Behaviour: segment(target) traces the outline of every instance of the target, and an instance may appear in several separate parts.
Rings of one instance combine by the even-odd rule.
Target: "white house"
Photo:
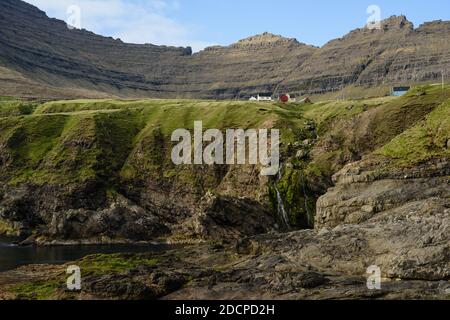
[[[258,93],[257,100],[258,101],[273,101],[271,96],[260,96]]]
[[[271,96],[262,96],[258,94],[257,97],[252,96],[249,100],[250,101],[269,102],[273,101],[273,100]]]

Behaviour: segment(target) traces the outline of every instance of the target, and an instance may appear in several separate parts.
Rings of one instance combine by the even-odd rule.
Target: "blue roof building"
[[[392,92],[392,96],[402,96],[407,93],[410,89],[410,87],[393,87]]]

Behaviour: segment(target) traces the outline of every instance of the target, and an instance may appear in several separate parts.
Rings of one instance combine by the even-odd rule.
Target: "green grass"
[[[450,85],[443,90],[441,86],[431,85],[425,85],[416,87],[410,90],[407,95],[400,97],[386,97],[358,100],[328,101],[307,105],[301,108],[305,117],[314,120],[317,124],[319,133],[322,134],[327,132],[358,115],[372,109],[377,109],[370,124],[371,136],[371,143],[375,146],[381,146],[389,141],[397,135],[408,129],[442,103],[450,98]]]
[[[159,264],[163,261],[163,258],[144,254],[94,254],[86,257],[78,261],[77,264],[81,269],[83,275],[101,275],[115,273],[121,273],[140,266],[155,266]]]
[[[33,113],[37,107],[39,103],[33,102],[29,102],[10,99],[0,99],[0,118],[5,117],[25,115],[29,115]]]
[[[51,102],[41,105],[31,116],[16,116],[0,119],[0,145],[4,154],[10,155],[11,167],[0,173],[0,177],[7,177],[11,183],[31,182],[36,184],[77,182],[92,179],[102,179],[112,183],[121,176],[132,178],[137,174],[155,173],[154,170],[164,170],[159,175],[174,177],[173,167],[170,163],[171,134],[175,129],[182,128],[193,130],[194,121],[203,121],[204,129],[213,128],[278,128],[282,130],[282,141],[292,142],[302,138],[305,121],[299,110],[276,105],[229,101],[225,102],[184,100],[153,100],[131,101],[96,100],[72,101]],[[193,176],[187,175],[188,181]],[[162,164],[168,168],[161,169]]]
[[[380,147],[387,143],[395,137],[413,126],[440,105],[450,98],[450,86],[443,91],[440,86],[427,85],[418,87],[411,90],[408,94],[380,107],[373,120],[370,128],[372,135],[371,143],[376,147]]]
[[[336,119],[345,118],[349,118],[373,108],[378,107],[384,104],[394,101],[396,97],[383,97],[381,98],[374,98],[362,100],[349,100],[327,101],[306,105],[302,109],[304,116],[315,121],[318,126],[320,132],[327,130],[329,125]]]
[[[2,101],[6,101],[15,100],[15,98],[7,96],[0,96],[0,102]]]
[[[55,113],[76,113],[90,111],[97,111],[96,115],[103,111],[110,114],[118,110],[131,113],[140,113],[140,115],[146,122],[147,127],[154,126],[159,126],[163,134],[168,135],[174,130],[180,128],[192,129],[195,121],[202,120],[205,128],[231,128],[235,127],[244,128],[252,128],[261,124],[272,117],[281,116],[287,119],[291,117],[295,112],[294,110],[284,109],[274,104],[262,104],[247,102],[239,102],[227,101],[223,102],[209,101],[185,100],[143,100],[137,101],[103,100],[76,100],[72,101],[50,102],[40,106],[35,112],[36,115],[50,114]]]
[[[51,300],[56,299],[56,294],[59,289],[63,288],[64,281],[36,281],[31,283],[19,284],[11,287],[9,290],[17,295],[17,299],[22,300]]]
[[[364,100],[325,102],[304,106],[304,116],[315,120],[319,127],[318,131],[320,136],[321,148],[308,166],[308,175],[329,177],[346,163],[359,160],[360,157],[381,148],[399,135],[413,127],[439,106],[450,99],[450,87],[446,87],[443,91],[440,86],[426,85],[411,89],[406,96],[398,97],[388,97]],[[425,158],[436,152],[436,156],[443,152],[429,150],[425,152],[423,147],[414,144],[407,146],[408,152],[414,153],[419,152]],[[398,140],[396,145],[392,144],[383,151],[393,156],[397,152],[396,156],[401,157],[400,152],[407,152],[406,148],[399,146],[404,141]],[[431,130],[428,134],[432,136],[437,133]],[[437,112],[442,113],[445,105]]]
[[[3,140],[7,148],[5,151],[9,153],[13,160],[12,167],[9,171],[11,179],[16,182],[25,181],[34,175],[38,173],[38,169],[46,155],[57,143],[59,137],[64,129],[65,125],[69,118],[64,116],[54,116],[50,118],[45,118],[38,116],[24,117],[10,121],[4,119],[0,119],[0,124],[5,123],[4,127],[7,134],[1,137],[0,141]]]
[[[128,109],[146,107],[171,106],[181,105],[195,102],[195,100],[161,100],[157,99],[137,100],[123,100],[99,99],[97,100],[82,99],[78,100],[72,100],[48,102],[41,105],[34,111],[38,114],[61,113],[69,113],[85,111],[110,111]]]
[[[396,165],[412,165],[429,160],[433,158],[444,157],[450,156],[450,150],[447,146],[448,141],[450,141],[450,101],[446,101],[433,111],[427,115],[425,120],[396,137],[389,143],[376,151],[376,154],[383,155],[393,159]]]

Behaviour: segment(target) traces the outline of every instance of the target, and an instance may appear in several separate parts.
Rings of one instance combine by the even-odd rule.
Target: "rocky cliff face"
[[[0,118],[0,178],[2,182],[0,189],[0,233],[4,232],[36,236],[37,241],[82,241],[105,242],[118,240],[147,241],[169,236],[179,240],[237,238],[277,229],[276,201],[270,196],[271,179],[259,175],[260,167],[252,165],[244,166],[219,165],[175,166],[171,159],[172,143],[170,139],[173,130],[177,128],[192,128],[194,119],[204,121],[205,128],[272,128],[277,123],[283,123],[284,145],[292,144],[293,139],[304,139],[309,137],[301,132],[305,119],[296,111],[269,104],[264,108],[255,103],[230,102],[154,101],[95,101],[89,102],[52,102],[28,107],[28,116],[20,113],[25,110],[23,102],[6,101],[0,104],[0,109],[11,114]]]
[[[333,228],[340,225],[362,223],[376,215],[411,202],[447,198],[449,108],[450,90],[442,90],[439,85],[416,88],[404,97],[332,102],[303,106],[253,103],[249,102],[199,102],[184,100],[102,101],[60,101],[41,104],[7,100],[0,102],[0,232],[34,236],[37,241],[81,241],[104,242],[126,239],[132,241],[147,241],[162,237],[176,240],[209,239],[232,239],[277,230],[292,230],[302,228]],[[259,176],[259,166],[175,166],[171,160],[171,132],[176,128],[192,128],[193,120],[201,120],[210,128],[281,128],[282,142],[281,167],[277,176],[270,178]],[[377,163],[374,156],[387,158]],[[363,157],[370,157],[364,162],[358,163]]]
[[[0,3],[0,63],[4,68],[0,74],[20,73],[14,80],[18,84],[11,88],[10,82],[0,77],[2,95],[13,95],[58,97],[55,87],[60,88],[59,96],[76,97],[93,97],[105,94],[132,97],[242,98],[259,93],[279,93],[287,91],[302,94],[322,93],[339,90],[348,86],[360,86],[369,87],[430,81],[440,78],[442,69],[448,67],[448,34],[450,23],[439,21],[424,24],[416,29],[405,17],[393,17],[382,22],[382,30],[357,29],[340,39],[333,40],[321,48],[305,45],[293,39],[288,39],[267,33],[248,38],[226,47],[212,47],[193,55],[190,48],[176,48],[160,46],[126,44],[119,40],[99,36],[84,30],[69,30],[64,22],[49,18],[40,10],[19,0],[5,0]],[[26,91],[23,78],[34,84]]]
[[[0,275],[0,298],[36,298],[39,291],[47,298],[124,298],[128,299],[181,298],[359,298],[444,298],[448,296],[450,268],[449,261],[450,88],[430,85],[416,88],[403,97],[331,102],[303,105],[262,104],[247,102],[216,102],[172,100],[116,101],[111,100],[63,101],[32,105],[11,101],[0,101],[0,198],[0,233],[31,235],[25,243],[58,244],[162,240],[197,244],[191,247],[160,254],[92,256],[75,262],[84,269],[83,292],[69,296],[60,278],[62,267],[44,267],[36,275],[34,266]],[[282,169],[275,178],[260,177],[258,166],[174,166],[170,159],[170,133],[177,127],[192,128],[192,119],[202,120],[213,128],[247,127],[252,128],[282,127]],[[367,267],[380,266],[383,280],[382,291],[369,291],[366,285]]]
[[[278,86],[292,70],[303,64],[317,49],[298,42],[294,39],[288,39],[268,33],[259,35],[242,40],[237,43],[227,47],[212,47],[193,55],[187,62],[185,78],[180,78],[181,83],[185,83],[185,91],[194,93],[193,96],[221,98],[248,97],[259,93],[271,95]]]
[[[301,88],[303,92],[324,92],[332,90],[336,91],[350,85],[365,86],[376,86],[394,84],[407,84],[426,81],[435,81],[441,77],[442,70],[448,67],[448,59],[449,45],[446,39],[450,26],[449,22],[436,21],[422,25],[416,29],[404,16],[397,17],[395,16],[381,22],[381,30],[358,29],[339,39],[333,40],[320,49],[286,79],[283,83],[287,90],[297,90]]]
[[[99,36],[84,30],[69,29],[65,22],[48,18],[45,13],[30,5],[21,1],[13,0],[6,0],[1,2],[0,9],[2,31],[0,36],[1,60],[4,65],[9,66],[30,78],[50,86],[80,88],[86,88],[94,91],[119,92],[123,91],[123,95],[139,95],[141,91],[145,91],[148,96],[157,95],[157,91],[168,90],[164,88],[179,63],[180,58],[191,55],[191,50],[187,48],[172,48],[150,45],[138,45],[126,44],[119,40]]]
[[[378,162],[372,163],[366,160],[348,165],[333,177],[336,183],[336,187],[328,191],[317,203],[316,228],[333,228],[342,224],[357,224],[369,220],[380,213],[389,211],[400,212],[411,212],[415,210],[427,212],[431,211],[444,212],[448,206],[450,195],[448,175],[450,174],[450,166],[446,159],[411,168],[383,171],[383,163]]]
[[[1,61],[4,66],[14,69],[27,77],[50,86],[79,88],[125,96],[227,98],[236,96],[243,92],[270,92],[275,85],[282,80],[283,74],[301,64],[315,49],[291,40],[267,34],[246,40],[232,46],[210,48],[193,56],[190,48],[174,48],[150,45],[138,45],[126,44],[119,40],[99,36],[84,30],[69,30],[64,22],[47,18],[45,13],[32,6],[17,0],[4,0],[0,5],[2,31],[0,35]]]

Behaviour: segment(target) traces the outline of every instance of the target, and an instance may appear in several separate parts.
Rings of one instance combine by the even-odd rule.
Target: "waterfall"
[[[282,172],[283,166],[281,165],[279,170],[278,173],[278,178],[276,183],[275,184],[275,189],[277,197],[277,211],[278,215],[286,228],[289,230],[290,228],[289,218],[287,213],[285,209],[284,203],[278,188],[277,186],[277,182],[281,181],[282,176]]]
[[[278,176],[277,182],[281,180],[282,176],[283,164],[280,164],[280,168],[279,168],[277,176]]]
[[[277,187],[275,187],[276,192],[277,196],[277,204],[278,204],[277,208],[278,214],[281,218],[281,219],[285,226],[289,231],[290,228],[289,219],[285,209],[284,204],[279,191]]]

